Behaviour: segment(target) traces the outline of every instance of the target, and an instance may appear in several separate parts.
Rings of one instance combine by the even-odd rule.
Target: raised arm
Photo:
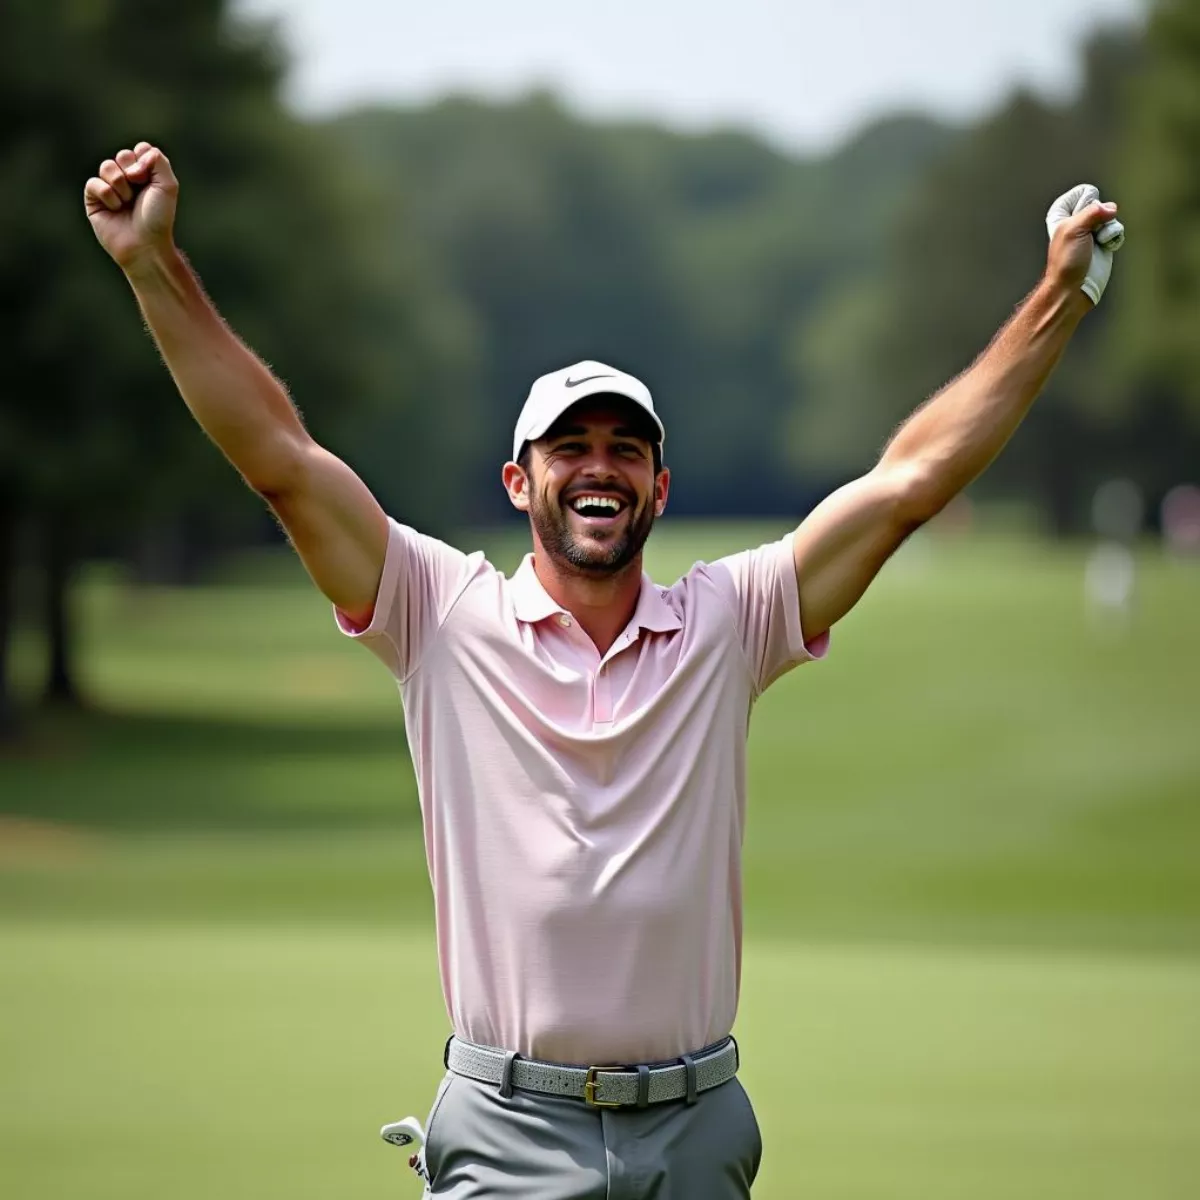
[[[383,568],[388,536],[388,520],[366,486],[348,466],[311,439],[283,386],[224,323],[172,238],[179,184],[164,153],[144,142],[105,161],[85,188],[85,207],[96,236],[128,278],[150,330],[191,413],[247,481],[275,510],[315,584],[354,622],[364,624],[370,619]]]
[[[1082,211],[1060,217],[1053,233],[1045,275],[973,366],[920,407],[898,430],[873,470],[830,495],[805,519],[794,535],[793,549],[800,599],[802,631],[807,641],[826,631],[856,604],[885,562],[909,534],[937,513],[996,457],[1030,408],[1062,354],[1080,320],[1101,297],[1111,266],[1111,252],[1096,243],[1121,229],[1113,219],[1117,206],[1089,202],[1096,192],[1077,189],[1057,202],[1050,219],[1066,201],[1064,213],[1082,205]]]

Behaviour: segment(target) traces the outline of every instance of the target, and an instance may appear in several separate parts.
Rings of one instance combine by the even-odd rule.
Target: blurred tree
[[[672,426],[669,457],[677,469],[672,492],[672,511],[700,514],[799,513],[817,496],[828,472],[819,464],[798,472],[780,435],[791,410],[810,401],[791,373],[788,352],[791,331],[823,303],[833,285],[879,261],[893,211],[953,133],[927,118],[899,115],[870,126],[830,154],[798,159],[783,155],[759,139],[729,129],[695,137],[636,125],[610,128],[606,140],[619,170],[637,180],[642,212],[668,250],[677,336],[653,360],[663,398],[683,397],[687,414]]]
[[[794,415],[820,404],[813,379],[794,370],[794,333],[816,319],[836,292],[855,280],[877,274],[896,216],[929,167],[957,137],[953,131],[927,118],[902,114],[871,124],[827,156],[784,161],[771,186],[718,214],[684,211],[675,222],[681,287],[690,335],[687,355],[675,364],[674,391],[707,400],[684,424],[675,449],[686,461],[690,491],[679,489],[694,511],[717,515],[741,512],[777,512],[799,515],[825,491],[836,467],[819,455],[796,458],[786,436]]]
[[[569,119],[548,97],[536,96],[510,109],[451,99],[420,112],[367,111],[335,122],[334,137],[356,149],[362,170],[374,172],[384,190],[406,196],[393,215],[393,230],[402,238],[417,229],[477,322],[482,349],[479,390],[454,401],[458,432],[436,446],[468,501],[474,520],[494,518],[509,509],[499,479],[517,410],[534,377],[578,358],[598,357],[635,371],[653,361],[653,349],[670,343],[674,318],[664,249],[623,174],[615,170],[595,131]],[[355,457],[371,458],[365,444]]]
[[[1160,494],[1181,478],[1194,475],[1200,451],[1200,230],[1200,5],[1193,0],[1159,0],[1152,9],[1147,42],[1148,64],[1133,90],[1128,123],[1118,158],[1122,169],[1124,208],[1136,236],[1122,288],[1114,306],[1115,330],[1105,400],[1116,419],[1143,426],[1150,416],[1159,434],[1144,452],[1147,470],[1158,469],[1150,485]]]
[[[17,566],[16,543],[18,510],[15,492],[7,487],[0,478],[0,742],[11,736],[16,723],[15,705],[9,684],[10,676],[11,632],[15,623],[15,593]]]
[[[1084,51],[1084,81],[1079,98],[1060,106],[1023,91],[963,139],[931,171],[896,228],[882,281],[854,285],[824,316],[824,323],[801,332],[801,361],[823,388],[824,413],[808,412],[798,426],[799,436],[838,455],[848,472],[867,466],[895,424],[932,392],[969,365],[1043,271],[1045,252],[1044,214],[1052,198],[1078,180],[1094,180],[1107,194],[1115,194],[1112,165],[1116,111],[1139,60],[1139,41],[1134,33],[1118,30],[1095,34]],[[985,477],[985,489],[1030,498],[1058,531],[1076,524],[1096,450],[1094,384],[1110,309],[1106,303],[1089,319],[1019,435]],[[835,434],[824,442],[812,436],[815,423],[827,421]],[[859,419],[852,424],[841,405],[851,406]]]
[[[267,525],[260,508],[197,432],[146,338],[120,274],[95,243],[81,210],[82,184],[101,158],[144,137],[169,151],[182,181],[179,236],[233,325],[267,358],[280,363],[318,437],[336,441],[355,412],[411,406],[416,430],[429,420],[423,409],[456,377],[441,366],[457,346],[458,327],[413,254],[381,256],[374,238],[385,200],[355,177],[328,140],[286,118],[277,98],[282,65],[270,32],[232,20],[225,0],[179,0],[168,13],[152,0],[96,0],[55,5],[16,0],[0,9],[0,167],[11,184],[0,200],[0,302],[8,318],[0,332],[9,381],[0,410],[0,514],[27,511],[36,521],[43,562],[44,621],[51,643],[46,695],[57,702],[78,702],[70,582],[82,550],[102,539],[117,546],[137,539],[142,529],[174,531],[185,518],[217,533]],[[412,474],[439,497],[438,470],[423,461]],[[11,608],[0,602],[0,646],[11,633]],[[0,596],[6,595],[11,569],[0,552]]]
[[[550,97],[538,94],[504,107],[456,98],[419,111],[363,110],[333,122],[337,138],[354,149],[363,168],[406,197],[393,218],[397,231],[420,230],[479,326],[484,361],[481,394],[462,400],[462,416],[485,431],[476,458],[455,454],[463,486],[476,498],[472,512],[486,519],[508,508],[495,479],[516,411],[533,377],[578,358],[597,356],[643,376],[655,391],[671,431],[666,454],[675,471],[673,513],[796,512],[808,498],[780,447],[779,428],[794,393],[784,353],[791,328],[846,272],[878,259],[894,208],[951,133],[924,118],[903,117],[875,126],[833,155],[796,161],[746,133],[727,130],[690,136],[646,125],[598,126],[575,120]]]

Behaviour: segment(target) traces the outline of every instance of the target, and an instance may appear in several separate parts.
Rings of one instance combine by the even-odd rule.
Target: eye
[[[629,443],[620,443],[615,448],[618,453],[625,455],[630,455],[638,457],[643,457],[643,449],[639,444]]]

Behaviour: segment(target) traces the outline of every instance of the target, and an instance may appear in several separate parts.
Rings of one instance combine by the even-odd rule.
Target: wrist
[[[126,261],[119,264],[130,283],[135,289],[163,281],[171,277],[183,263],[182,254],[172,241],[162,245],[158,244],[147,246],[130,255]]]
[[[1039,282],[1031,298],[1037,302],[1039,307],[1057,316],[1076,321],[1091,312],[1095,305],[1083,289],[1080,282],[1075,280],[1066,280],[1059,276],[1047,272]]]

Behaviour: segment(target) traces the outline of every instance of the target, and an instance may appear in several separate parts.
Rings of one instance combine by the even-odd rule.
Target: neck
[[[612,575],[592,576],[554,561],[535,538],[533,568],[539,581],[549,596],[561,607],[572,615],[593,642],[601,655],[605,654],[628,624],[636,609],[641,587],[642,557],[640,553],[625,567]]]

